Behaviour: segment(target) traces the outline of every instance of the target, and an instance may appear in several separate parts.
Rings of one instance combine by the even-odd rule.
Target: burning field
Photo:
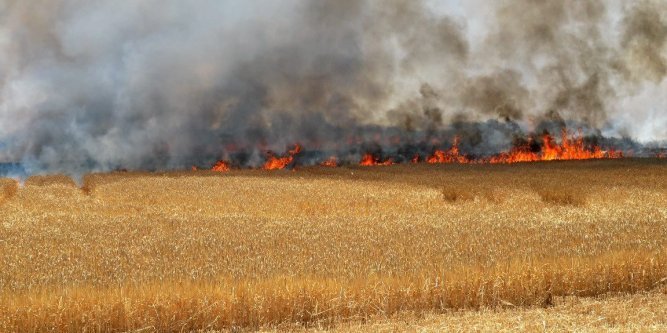
[[[327,330],[357,331],[394,330],[571,330],[667,328],[664,314],[667,274],[667,2],[663,0],[438,0],[192,0],[0,0],[0,332]]]
[[[517,138],[514,146],[508,151],[489,156],[477,157],[462,153],[459,148],[460,142],[460,136],[454,135],[451,147],[446,150],[442,150],[440,140],[433,138],[432,142],[402,143],[400,138],[394,137],[387,141],[394,142],[383,145],[391,147],[392,153],[383,152],[380,144],[374,141],[371,145],[363,144],[348,151],[353,157],[355,151],[362,152],[358,161],[358,166],[387,166],[399,163],[458,164],[510,164],[527,162],[606,159],[619,159],[624,157],[624,152],[613,148],[604,151],[598,144],[585,144],[584,139],[580,132],[577,136],[570,136],[565,127],[561,131],[561,140],[559,144],[547,131],[539,138],[532,136],[524,138]],[[335,167],[354,164],[357,160],[345,160],[339,156],[340,152],[323,159],[326,153],[319,151],[312,151],[309,157],[304,159],[300,158],[303,148],[300,144],[294,144],[292,149],[288,150],[284,156],[278,156],[272,151],[266,152],[266,160],[260,168],[266,170],[293,169],[298,167],[317,165],[325,167]],[[231,170],[233,165],[241,166],[243,162],[224,160],[218,160],[210,170],[224,173]],[[657,150],[652,157],[663,158],[662,153]],[[193,171],[200,170],[198,166],[192,166]],[[241,157],[247,154],[241,152]]]
[[[378,328],[408,329],[424,315],[430,318],[425,327],[447,328],[437,320],[443,312],[447,323],[475,322],[488,315],[488,320],[540,313],[545,323],[560,318],[572,318],[571,328],[604,328],[642,326],[665,327],[664,317],[638,317],[613,312],[623,300],[589,301],[585,298],[624,294],[640,308],[664,299],[667,264],[667,162],[659,159],[619,159],[508,164],[407,164],[387,166],[302,167],[295,171],[232,170],[224,173],[209,171],[154,173],[122,172],[86,175],[80,188],[67,176],[33,176],[21,185],[12,180],[1,180],[0,266],[0,327],[4,331],[106,331],[145,330],[171,331],[246,329],[282,329],[344,327],[355,330]],[[578,303],[597,302],[616,318],[575,319],[570,311],[585,311]],[[381,326],[345,326],[382,321]],[[491,314],[504,308],[512,312]],[[446,314],[463,309],[462,315]]]

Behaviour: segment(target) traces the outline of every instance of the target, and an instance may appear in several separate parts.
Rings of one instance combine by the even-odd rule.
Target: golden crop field
[[[435,332],[586,332],[667,332],[667,288],[648,293],[640,293],[629,295],[608,295],[593,298],[573,297],[558,298],[557,304],[552,307],[517,308],[509,306],[502,308],[485,308],[478,311],[450,311],[445,313],[418,315],[407,313],[387,319],[377,319],[365,322],[343,323],[335,328],[326,330],[328,332],[418,332],[422,333]],[[325,332],[321,328],[300,329],[303,332]]]
[[[663,160],[613,160],[502,165],[400,165],[384,167],[303,168],[297,171],[255,171],[92,174],[85,177],[80,188],[67,176],[31,177],[21,186],[11,180],[0,180],[0,331],[169,331],[218,330],[435,330],[468,326],[495,331],[521,329],[513,318],[524,316],[528,322],[525,330],[541,330],[557,318],[574,321],[551,329],[614,328],[613,322],[603,321],[585,304],[626,304],[623,299],[636,300],[645,313],[622,322],[620,328],[667,327],[665,316],[649,314],[665,305],[667,274],[667,162]],[[598,298],[615,295],[609,303]]]

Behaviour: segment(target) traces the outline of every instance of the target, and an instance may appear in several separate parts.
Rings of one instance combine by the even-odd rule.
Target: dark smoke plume
[[[273,0],[254,2],[223,0],[149,0],[127,1],[95,0],[0,0],[0,163],[21,163],[28,173],[62,171],[73,173],[95,170],[184,168],[194,165],[210,165],[217,159],[234,157],[238,164],[260,166],[268,150],[281,151],[296,141],[311,149],[355,155],[362,146],[386,150],[393,137],[415,144],[461,136],[462,149],[481,156],[508,147],[517,135],[566,126],[583,127],[587,135],[628,136],[641,141],[667,140],[667,55],[667,9],[664,1],[544,0],[474,0],[458,6],[436,1],[406,0]]]

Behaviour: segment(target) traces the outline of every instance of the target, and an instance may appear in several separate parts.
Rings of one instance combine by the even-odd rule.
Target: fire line
[[[459,146],[461,141],[460,136],[455,136],[451,147],[446,150],[436,149],[430,154],[422,158],[418,153],[405,162],[416,163],[441,164],[506,164],[563,160],[616,159],[624,157],[623,151],[613,149],[604,150],[598,145],[587,147],[584,142],[583,136],[580,131],[577,135],[569,136],[567,130],[563,128],[559,144],[550,134],[546,133],[541,136],[541,145],[536,145],[531,138],[526,143],[515,146],[509,150],[489,157],[473,158],[461,153]],[[296,166],[296,157],[302,152],[303,148],[300,144],[295,144],[293,148],[288,150],[286,154],[282,156],[277,155],[273,152],[267,152],[267,158],[261,169],[268,170],[278,170]],[[380,154],[367,152],[362,155],[357,165],[368,167],[373,166],[387,166],[397,164],[396,160],[392,157],[384,158]],[[219,159],[210,170],[220,172],[226,172],[232,169],[231,162]],[[337,156],[331,156],[316,164],[325,167],[338,167],[343,165]]]

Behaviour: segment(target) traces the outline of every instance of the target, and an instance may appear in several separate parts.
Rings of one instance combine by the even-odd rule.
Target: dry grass
[[[390,318],[376,318],[364,323],[355,322],[342,324],[332,330],[326,330],[333,332],[464,332],[472,331],[479,332],[661,332],[667,331],[667,289],[650,293],[641,293],[630,295],[606,295],[594,298],[564,297],[557,298],[555,307],[546,308],[515,308],[511,307],[488,309],[477,311],[451,311],[441,314],[400,313]],[[322,328],[304,329],[293,328],[295,331],[308,332],[322,332]]]
[[[584,206],[586,202],[586,194],[584,189],[572,189],[564,187],[556,188],[540,189],[536,189],[536,191],[543,202],[547,204],[566,206]]]
[[[659,161],[599,161],[502,166],[404,166],[369,168],[305,169],[295,172],[244,171],[220,175],[208,172],[151,174],[120,173],[86,176],[83,191],[64,179],[32,178],[0,207],[0,331],[115,331],[130,330],[185,331],[201,329],[328,327],[409,312],[416,315],[462,309],[547,308],[563,296],[596,296],[613,292],[636,293],[660,288],[667,274],[667,164]]]
[[[67,187],[76,187],[76,185],[72,178],[64,175],[51,175],[47,176],[42,175],[38,176],[33,176],[27,179],[25,183],[26,186],[37,187],[62,186]]]
[[[12,198],[18,191],[19,187],[19,183],[12,179],[0,179],[0,204]]]

